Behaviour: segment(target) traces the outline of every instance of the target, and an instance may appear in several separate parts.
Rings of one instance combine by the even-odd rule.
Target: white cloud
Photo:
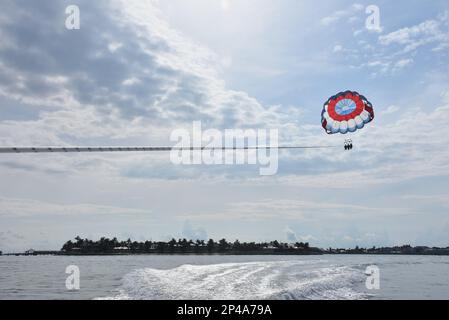
[[[285,230],[285,232],[286,238],[288,242],[293,243],[297,241],[297,237],[295,232],[291,229],[288,226]]]
[[[375,60],[363,63],[356,68],[368,68],[376,70],[372,74],[374,77],[378,75],[386,75],[390,76],[395,73],[413,64],[414,60],[413,58],[405,58],[397,60],[391,56],[382,56],[377,60]]]
[[[333,49],[333,51],[334,53],[339,52],[343,50],[343,47],[340,45],[335,45]]]
[[[112,53],[116,51],[122,47],[123,45],[122,43],[116,42],[112,42],[108,44],[108,48]]]
[[[402,59],[400,60],[395,63],[395,67],[393,68],[397,69],[401,69],[409,65],[413,62],[413,59],[409,58],[407,59]]]
[[[441,205],[447,207],[449,207],[449,195],[447,194],[436,194],[432,195],[416,194],[408,194],[410,195],[405,195],[401,197],[404,199],[410,201],[415,201],[413,202],[423,205],[423,201],[426,204],[437,205]]]
[[[375,74],[379,73],[382,74],[388,74],[391,69],[391,65],[392,63],[390,61],[382,59],[383,60],[375,60],[363,63],[357,68],[368,68],[376,70]]]
[[[122,83],[123,85],[128,86],[132,86],[132,85],[140,83],[140,80],[137,78],[136,77],[132,77],[132,78],[125,79]]]
[[[349,221],[357,217],[372,217],[373,213],[377,217],[398,215],[399,216],[404,215],[414,214],[413,210],[406,208],[394,207],[396,208],[383,207],[379,207],[332,202],[289,199],[269,199],[255,202],[243,201],[229,204],[227,210],[203,214],[187,214],[186,217],[190,219],[199,219],[203,220],[222,221],[231,220],[266,221],[280,217],[284,220],[301,221],[305,222],[319,220],[328,220]]]
[[[309,234],[305,235],[297,235],[290,227],[286,227],[285,230],[285,234],[286,240],[290,243],[295,243],[299,241],[306,242],[308,242],[317,240],[315,237]]]
[[[383,115],[386,115],[395,113],[400,110],[400,107],[395,105],[391,105],[385,110],[381,111],[382,116]]]
[[[208,235],[205,229],[200,227],[193,227],[190,221],[185,221],[184,226],[183,224],[182,235],[183,237],[189,240],[208,240]]]
[[[422,46],[430,44],[435,44],[438,46],[433,49],[438,51],[448,45],[449,41],[449,33],[447,30],[447,24],[449,20],[447,12],[446,14],[441,15],[436,19],[428,20],[411,27],[406,27],[384,35],[379,36],[379,41],[382,45],[386,46],[394,44],[402,45],[402,53],[408,53],[414,51]]]
[[[300,235],[299,238],[300,240],[305,241],[316,241],[317,239],[317,238],[311,235]]]
[[[442,91],[441,96],[444,102],[445,101],[447,103],[449,103],[449,90],[443,92]]]
[[[127,1],[120,4],[101,1],[90,5],[83,18],[85,28],[96,28],[77,35],[76,50],[53,48],[50,43],[57,40],[61,43],[71,43],[70,38],[73,33],[67,32],[61,33],[50,25],[35,29],[39,21],[32,21],[20,32],[7,34],[15,45],[0,52],[3,63],[0,67],[3,76],[0,80],[0,96],[42,109],[38,120],[31,120],[26,124],[33,136],[17,135],[23,126],[23,122],[1,121],[0,126],[3,144],[47,144],[49,140],[56,144],[72,143],[77,140],[99,138],[106,140],[151,136],[154,143],[165,143],[155,137],[168,137],[167,130],[187,124],[194,120],[202,120],[212,127],[278,126],[281,115],[273,108],[264,106],[244,92],[229,90],[218,73],[222,60],[208,49],[193,42],[169,27],[153,2]],[[22,8],[12,3],[11,12],[3,12],[3,15],[16,15],[18,23],[29,8]],[[36,4],[36,19],[44,14],[46,22],[60,18]],[[28,44],[38,49],[25,51],[20,49],[21,38],[40,39]],[[51,79],[64,79],[64,81],[55,81]]]
[[[92,204],[60,204],[29,199],[2,198],[0,200],[0,216],[5,217],[29,217],[56,216],[60,215],[64,216],[77,215],[75,216],[84,215],[96,216],[98,215],[113,216],[122,215],[131,217],[137,215],[147,215],[151,213],[147,210],[107,206]]]
[[[353,22],[359,20],[354,15],[359,13],[363,11],[364,7],[363,5],[355,3],[349,7],[343,10],[340,10],[336,11],[330,15],[323,18],[320,21],[323,26],[328,26],[336,23],[342,19],[346,18],[348,21]]]
[[[231,5],[230,0],[221,0],[220,2],[221,8],[225,11],[229,10],[230,6]]]
[[[404,44],[413,44],[416,39],[425,36],[429,36],[434,35],[439,33],[439,25],[437,21],[433,20],[429,20],[415,26],[403,28],[385,35],[381,35],[378,40],[384,45],[388,45],[393,43]]]
[[[398,74],[403,74],[405,67],[412,66],[414,62],[421,58],[418,51],[420,49],[427,55],[434,54],[442,58],[445,54],[445,48],[449,46],[449,34],[448,30],[449,22],[449,14],[447,12],[439,15],[434,19],[427,20],[414,26],[401,28],[395,31],[377,37],[377,43],[371,43],[371,38],[367,38],[359,41],[358,56],[363,56],[364,58],[362,62],[358,64],[358,68],[370,68],[375,70],[370,71],[373,78],[380,76],[390,76]],[[353,32],[354,37],[360,36],[365,29],[360,29]],[[414,64],[415,68],[419,68],[421,65]]]

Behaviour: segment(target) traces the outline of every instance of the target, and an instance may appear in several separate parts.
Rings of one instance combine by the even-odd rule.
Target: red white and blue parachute
[[[353,132],[364,127],[364,125],[370,122],[374,119],[374,112],[372,104],[362,95],[356,92],[350,91],[344,91],[346,92],[341,92],[331,97],[324,103],[321,120],[322,126],[328,134],[340,133],[345,134],[349,132]]]

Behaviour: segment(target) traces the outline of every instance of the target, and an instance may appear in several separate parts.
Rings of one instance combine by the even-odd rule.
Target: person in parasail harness
[[[347,150],[352,150],[353,146],[352,141],[351,139],[346,139],[344,145],[344,149]]]

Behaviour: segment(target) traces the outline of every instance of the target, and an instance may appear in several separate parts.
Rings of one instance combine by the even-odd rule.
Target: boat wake
[[[363,273],[363,266],[324,266],[316,261],[279,261],[269,262],[232,263],[209,265],[183,265],[173,269],[165,270],[149,268],[135,270],[124,277],[122,286],[118,290],[118,295],[101,299],[175,299],[188,300],[211,299],[215,300],[230,299],[238,299],[242,300],[257,299],[365,299],[369,297],[361,290],[366,278]]]

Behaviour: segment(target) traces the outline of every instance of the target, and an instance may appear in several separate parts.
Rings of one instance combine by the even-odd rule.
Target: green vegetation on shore
[[[449,247],[442,248],[438,247],[414,246],[407,245],[388,247],[378,247],[364,248],[357,246],[354,248],[333,248],[323,249],[315,247],[311,247],[308,242],[285,243],[277,241],[263,242],[241,242],[238,240],[229,243],[226,239],[222,239],[217,242],[212,239],[206,241],[202,240],[172,239],[168,242],[160,241],[149,241],[139,242],[129,239],[125,241],[120,241],[115,238],[111,239],[103,237],[97,241],[94,241],[77,236],[74,240],[67,241],[59,251],[49,251],[51,250],[39,251],[30,249],[22,253],[7,253],[4,255],[119,255],[142,254],[223,254],[246,255],[303,255],[326,254],[370,254],[393,255],[449,255]]]
[[[173,239],[167,242],[161,241],[148,241],[140,242],[128,240],[124,241],[120,241],[116,238],[110,239],[104,237],[97,241],[76,237],[73,241],[69,241],[64,244],[61,251],[64,254],[148,254],[153,253],[166,254],[266,254],[322,254],[321,249],[309,247],[309,243],[298,242],[294,244],[281,243],[277,241],[265,242],[258,243],[254,242],[241,242],[237,240],[233,242],[228,242],[225,238],[215,242],[212,238],[207,241],[201,240],[194,241],[185,239]]]

